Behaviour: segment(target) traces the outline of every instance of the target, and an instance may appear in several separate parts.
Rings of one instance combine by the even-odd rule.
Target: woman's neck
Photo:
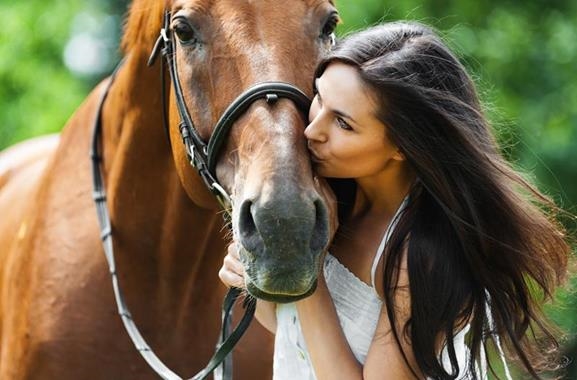
[[[415,172],[406,165],[402,165],[383,172],[376,176],[359,178],[355,179],[358,187],[352,213],[352,218],[365,217],[375,217],[389,219],[394,215],[401,203],[408,193],[416,178]]]

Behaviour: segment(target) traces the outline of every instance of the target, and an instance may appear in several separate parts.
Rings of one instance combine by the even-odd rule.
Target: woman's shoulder
[[[405,241],[402,245],[399,256],[398,264],[394,264],[398,271],[397,281],[391,284],[395,292],[400,292],[400,293],[410,297],[409,290],[409,286],[408,255],[408,239],[405,239]],[[376,269],[374,272],[374,286],[377,293],[381,299],[385,299],[384,293],[385,285],[385,255],[383,254],[378,259],[374,266]]]

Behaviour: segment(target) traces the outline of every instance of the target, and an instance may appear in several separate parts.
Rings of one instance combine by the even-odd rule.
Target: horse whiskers
[[[224,218],[224,223],[221,229],[220,230],[221,232],[226,229],[230,231],[232,231],[233,226],[231,217],[229,217],[228,211],[224,210],[221,210],[216,213]]]
[[[243,298],[243,307],[246,308],[250,305],[255,305],[256,307],[257,300],[256,298],[249,294],[247,290],[245,288],[243,291],[244,300]]]
[[[232,228],[228,228],[224,237],[226,240],[228,245],[234,241],[234,236]]]

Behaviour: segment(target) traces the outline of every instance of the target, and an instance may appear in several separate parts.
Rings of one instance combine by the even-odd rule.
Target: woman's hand
[[[223,264],[219,272],[219,277],[224,284],[228,287],[234,287],[246,289],[244,276],[245,274],[244,267],[240,261],[239,248],[236,242],[234,242],[229,245],[227,254],[223,260]],[[276,304],[260,300],[257,300],[257,303],[255,316],[259,323],[274,334],[276,331]]]
[[[237,243],[233,241],[228,247],[228,252],[223,261],[223,265],[219,272],[219,277],[224,284],[228,287],[246,288],[244,277],[244,267],[240,261],[239,250]]]

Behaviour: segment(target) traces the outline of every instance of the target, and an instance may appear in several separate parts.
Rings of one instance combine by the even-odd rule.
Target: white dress
[[[328,288],[335,306],[342,329],[354,355],[360,363],[364,363],[377,326],[382,307],[382,301],[375,290],[374,283],[376,269],[384,247],[392,231],[395,227],[398,215],[406,203],[406,199],[400,207],[385,233],[373,262],[371,277],[372,287],[365,283],[351,272],[332,255],[327,254],[324,264],[324,274]],[[295,303],[278,304],[276,309],[277,327],[275,338],[273,373],[273,380],[316,380],[313,368],[301,328]],[[465,343],[465,336],[469,329],[468,325],[454,336],[454,345],[461,373],[458,378],[464,380],[468,378],[465,372],[468,366],[469,350]],[[443,365],[450,371],[450,364],[448,355],[443,349],[442,356]],[[477,378],[486,379],[486,374]],[[482,364],[481,372],[485,372]]]

